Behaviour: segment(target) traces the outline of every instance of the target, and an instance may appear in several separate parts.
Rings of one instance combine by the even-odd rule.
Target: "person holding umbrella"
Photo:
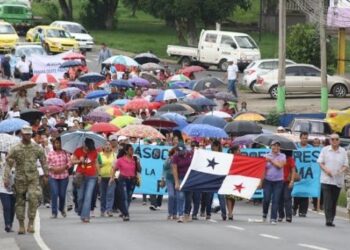
[[[22,90],[19,90],[15,98],[14,102],[12,106],[14,108],[16,106],[18,107],[20,111],[24,111],[22,110],[27,109],[30,107],[30,103],[27,97],[27,91],[24,89],[20,89]]]
[[[76,172],[76,184],[78,188],[78,213],[83,223],[90,223],[90,211],[93,192],[97,181],[98,166],[97,157],[97,149],[96,151],[94,140],[86,138],[83,146],[75,150],[74,154],[72,156],[71,162],[78,165]]]
[[[101,73],[103,70],[104,66],[102,65],[102,61],[103,62],[107,59],[111,57],[112,57],[111,51],[110,50],[105,43],[102,43],[101,45],[101,49],[99,53],[98,63],[101,64]]]
[[[5,118],[9,110],[9,101],[6,94],[6,90],[5,89],[1,89],[0,106],[0,111],[2,111],[2,116],[0,116],[0,121],[3,118]]]

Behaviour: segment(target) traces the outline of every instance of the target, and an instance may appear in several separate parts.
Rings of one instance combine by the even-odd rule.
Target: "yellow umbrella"
[[[264,121],[267,119],[264,116],[258,113],[254,112],[244,112],[236,114],[233,118],[234,121]]]
[[[134,117],[126,115],[122,116],[119,116],[113,119],[110,123],[111,124],[112,124],[120,128],[124,127],[130,124],[133,124],[137,119]]]

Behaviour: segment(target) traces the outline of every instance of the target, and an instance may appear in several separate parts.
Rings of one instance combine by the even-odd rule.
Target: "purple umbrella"
[[[44,106],[58,106],[62,107],[65,106],[65,102],[62,100],[58,98],[52,98],[45,100],[43,103]]]
[[[67,88],[62,89],[58,91],[57,91],[56,95],[58,96],[62,93],[64,92],[68,95],[66,96],[72,97],[76,95],[82,91],[79,88],[75,87],[69,87]]]
[[[180,81],[175,81],[177,82],[170,83],[170,88],[174,89],[181,88],[189,88],[190,84],[188,82]]]
[[[87,120],[97,122],[108,122],[112,120],[112,116],[109,114],[105,112],[101,111],[95,111],[97,110],[93,111],[92,111],[85,116],[84,115],[84,120]]]
[[[135,77],[128,80],[129,83],[138,87],[148,87],[150,84],[148,80],[138,77]]]

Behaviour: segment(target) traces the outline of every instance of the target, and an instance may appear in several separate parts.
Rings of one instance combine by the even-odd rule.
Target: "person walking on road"
[[[283,188],[283,169],[286,162],[286,155],[280,152],[280,142],[276,141],[272,141],[270,147],[271,145],[271,152],[266,155],[266,161],[267,159],[265,177],[263,183],[263,196],[264,194],[263,203],[263,221],[266,221],[269,208],[272,199],[272,205],[271,210],[270,221],[272,225],[277,225],[277,214],[279,201],[281,197],[281,193]]]
[[[238,75],[239,70],[237,66],[232,59],[228,61],[229,67],[228,65],[227,72],[225,78],[227,78],[228,82],[228,90],[230,93],[231,91],[233,95],[238,98],[238,95],[236,87],[237,77],[237,73]]]
[[[345,149],[340,146],[340,140],[339,135],[334,133],[330,136],[330,140],[331,144],[323,148],[320,153],[319,157],[317,161],[320,165],[321,169],[321,185],[323,194],[324,204],[324,210],[326,222],[326,226],[331,227],[335,226],[334,222],[333,224],[336,212],[337,203],[340,191],[344,184],[344,174],[349,168],[349,163],[347,153]]]
[[[105,43],[102,43],[101,45],[101,49],[99,53],[98,63],[101,64],[101,73],[103,70],[103,66],[102,64],[104,61],[112,56],[112,54],[110,50]]]
[[[24,55],[22,55],[20,60],[17,62],[16,67],[20,75],[21,82],[22,81],[28,81],[30,79],[31,75],[30,73],[31,69],[32,66],[30,61],[28,60],[26,60],[26,56]]]
[[[21,131],[22,137],[22,141],[11,149],[6,159],[7,165],[6,165],[3,179],[5,187],[9,189],[10,183],[10,173],[13,166],[16,174],[15,179],[16,203],[16,215],[19,222],[19,229],[18,234],[25,234],[25,227],[24,223],[25,219],[26,203],[26,197],[28,197],[28,218],[29,220],[27,230],[28,233],[34,233],[34,222],[41,193],[39,182],[39,176],[36,164],[37,160],[39,160],[44,171],[45,181],[47,181],[48,173],[48,168],[44,151],[41,147],[31,141],[32,133],[32,128],[29,126],[24,126]]]
[[[66,193],[69,179],[69,175],[68,170],[71,166],[70,157],[67,152],[63,151],[61,146],[61,142],[60,138],[55,138],[53,141],[53,151],[50,151],[48,154],[49,178],[50,191],[51,195],[51,200],[52,218],[57,218],[58,211],[60,211],[62,216],[66,217],[65,205]],[[57,206],[57,200],[59,200],[59,206]]]

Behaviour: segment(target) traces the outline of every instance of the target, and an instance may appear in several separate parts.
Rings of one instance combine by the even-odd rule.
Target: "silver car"
[[[286,94],[304,94],[321,93],[321,74],[320,69],[312,65],[306,64],[292,64],[286,66],[286,82],[285,86]],[[263,93],[270,94],[271,98],[275,99],[277,98],[278,76],[278,69],[276,69],[264,74],[257,76],[257,81],[254,86],[254,90],[258,93]],[[333,76],[327,75],[328,87],[328,92],[336,97],[345,97],[350,89],[350,81],[343,77],[337,76]]]

